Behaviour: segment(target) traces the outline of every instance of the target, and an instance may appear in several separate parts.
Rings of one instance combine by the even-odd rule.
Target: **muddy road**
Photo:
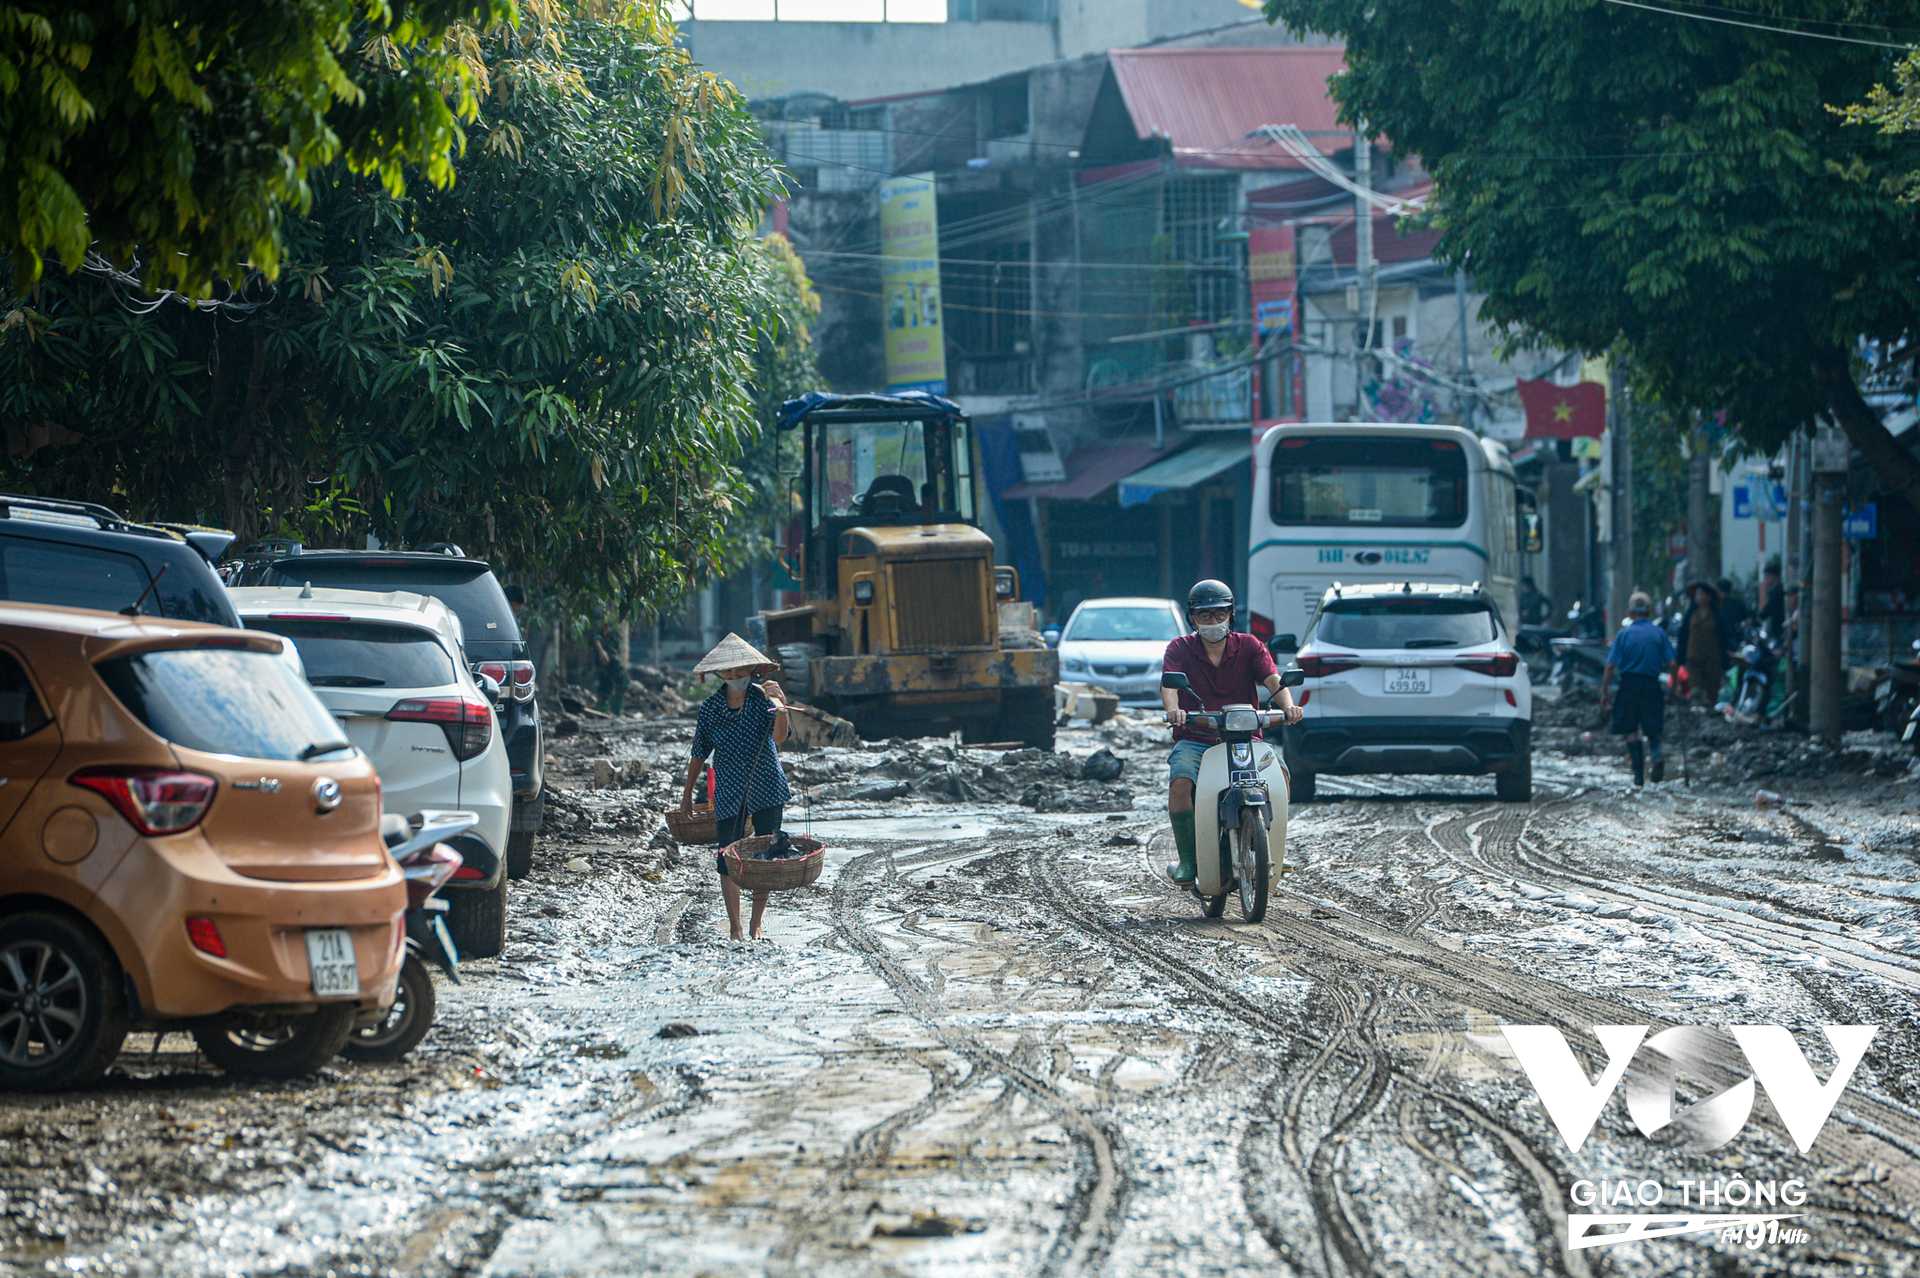
[[[775,898],[768,943],[729,943],[710,856],[664,838],[690,721],[594,722],[555,748],[556,793],[533,879],[515,886],[508,952],[440,990],[440,1024],[408,1063],[388,1068],[338,1063],[310,1081],[263,1085],[225,1080],[178,1038],[137,1038],[102,1085],[70,1096],[6,1098],[0,1120],[0,1264],[8,1273],[310,1275],[950,1274],[1817,1275],[1920,1273],[1920,822],[1920,783],[1837,773],[1778,781],[1786,811],[1756,812],[1751,784],[1627,788],[1614,761],[1573,748],[1536,754],[1534,804],[1497,805],[1485,780],[1322,778],[1321,798],[1293,810],[1287,874],[1264,924],[1208,919],[1157,872],[1172,855],[1158,803],[1164,747],[1144,728],[1062,733],[1063,758],[960,751],[938,743],[790,757],[831,859],[819,885]],[[1558,1026],[1595,1077],[1605,1062],[1588,1026],[1788,1026],[1819,1081],[1835,1067],[1822,1024],[1880,1027],[1809,1153],[1800,1152],[1763,1087],[1731,1142],[1700,1154],[1639,1132],[1617,1092],[1576,1154],[1553,1124],[1499,1026]],[[1584,1249],[1567,1246],[1569,1213],[1791,1214],[1787,1233],[1733,1241],[1719,1229]],[[1666,1193],[1657,1205],[1581,1205],[1579,1184]],[[1680,1107],[1738,1079],[1681,1080]],[[1715,1201],[1680,1205],[1678,1186],[1710,1183]]]

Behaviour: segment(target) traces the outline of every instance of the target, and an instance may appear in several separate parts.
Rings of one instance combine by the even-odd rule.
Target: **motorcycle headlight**
[[[1251,733],[1259,729],[1259,717],[1257,712],[1252,710],[1232,710],[1225,712],[1222,731],[1234,733]]]

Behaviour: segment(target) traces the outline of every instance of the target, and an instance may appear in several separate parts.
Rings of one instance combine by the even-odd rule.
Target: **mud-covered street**
[[[1264,924],[1201,919],[1198,903],[1164,881],[1163,750],[1157,729],[1112,724],[1061,733],[1063,756],[959,750],[944,741],[789,756],[830,863],[817,886],[774,898],[767,943],[729,943],[710,854],[666,839],[659,814],[676,800],[690,719],[592,717],[554,745],[553,792],[533,878],[515,885],[508,952],[439,987],[440,1024],[403,1066],[334,1065],[307,1082],[261,1085],[218,1075],[180,1038],[136,1037],[104,1083],[78,1094],[8,1098],[0,1170],[6,1272],[281,1275],[1122,1274],[1906,1274],[1920,1267],[1920,1058],[1914,989],[1920,985],[1919,785],[1835,767],[1775,779],[1785,811],[1756,811],[1753,786],[1702,760],[1694,781],[1631,791],[1616,759],[1584,750],[1576,729],[1543,730],[1532,806],[1495,804],[1487,780],[1321,778],[1321,797],[1292,811],[1287,874]],[[1677,1154],[1637,1131],[1616,1097],[1578,1155],[1554,1129],[1498,1026],[1558,1025],[1598,1075],[1591,1025],[1787,1025],[1822,1080],[1834,1064],[1821,1024],[1881,1027],[1811,1153],[1798,1152],[1762,1090],[1743,1132],[1712,1154]],[[1781,1208],[1809,1238],[1748,1246],[1713,1231],[1577,1251],[1565,1247],[1573,1183],[1727,1180],[1805,1182],[1805,1204]]]

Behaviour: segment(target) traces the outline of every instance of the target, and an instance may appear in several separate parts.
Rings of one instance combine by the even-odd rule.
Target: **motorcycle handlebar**
[[[1186,716],[1187,722],[1203,721],[1218,729],[1223,728],[1225,712],[1187,711]],[[1283,711],[1259,711],[1261,728],[1285,725],[1285,716]]]

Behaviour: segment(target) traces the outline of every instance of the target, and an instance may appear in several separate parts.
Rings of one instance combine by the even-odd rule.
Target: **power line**
[[[1781,34],[1788,34],[1862,46],[1903,50],[1913,50],[1912,44],[1866,40],[1854,37],[1768,25],[1644,3],[1639,0],[1605,0],[1606,3],[1662,14]]]

